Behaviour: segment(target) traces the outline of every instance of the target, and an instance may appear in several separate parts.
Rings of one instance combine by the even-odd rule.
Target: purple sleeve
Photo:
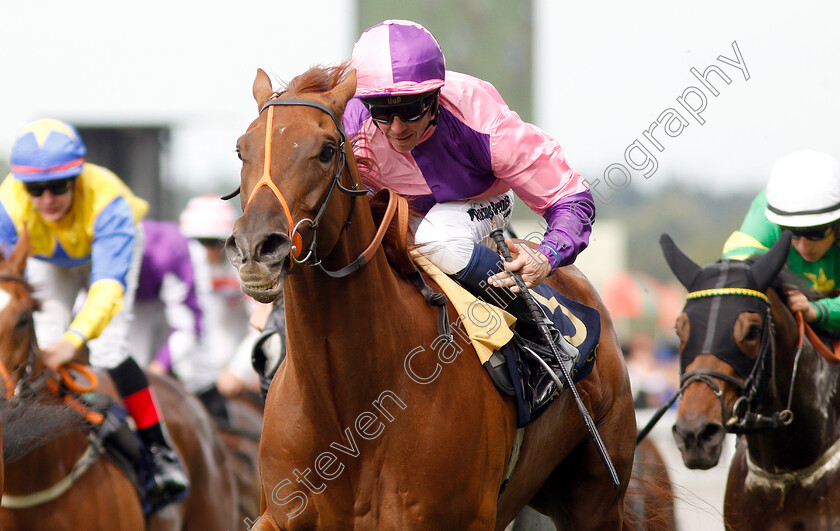
[[[166,368],[167,371],[170,371],[172,366],[171,353],[169,348],[168,341],[165,341],[160,348],[156,354],[154,360]]]
[[[595,207],[592,195],[588,190],[564,197],[546,209],[543,216],[547,223],[547,229],[542,242],[537,249],[548,257],[552,272],[558,267],[572,264],[579,253],[587,247],[595,214]]]

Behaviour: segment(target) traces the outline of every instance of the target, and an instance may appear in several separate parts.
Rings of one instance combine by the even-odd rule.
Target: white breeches
[[[509,191],[504,194],[487,198],[479,201],[455,201],[435,204],[415,228],[415,243],[421,246],[420,251],[446,274],[457,274],[467,266],[473,251],[474,244],[478,243],[493,247],[493,242],[489,235],[493,229],[505,229],[510,222],[515,198],[513,191]]]
[[[34,318],[37,338],[40,345],[46,345],[59,340],[68,329],[72,321],[75,311],[81,307],[90,282],[90,265],[71,268],[60,267],[34,258],[28,258],[26,274],[29,281],[35,288],[35,296],[42,301],[41,311],[35,313]],[[138,230],[135,234],[135,245],[126,279],[126,286],[121,310],[116,314],[97,339],[90,340],[87,344],[89,351],[89,361],[92,366],[108,369],[117,366],[130,356],[128,333],[133,316],[134,299],[142,260],[144,241],[143,232]]]

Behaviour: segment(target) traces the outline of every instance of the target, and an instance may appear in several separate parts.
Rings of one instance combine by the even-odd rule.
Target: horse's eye
[[[27,312],[23,312],[18,316],[18,320],[15,325],[16,328],[20,329],[28,327],[31,321],[31,314]]]
[[[336,151],[334,146],[330,145],[325,145],[322,149],[318,156],[318,158],[321,162],[326,163],[330,161],[333,157]]]
[[[236,149],[236,153],[238,158],[242,161],[243,159],[241,153],[240,147],[237,144]]]
[[[745,340],[751,340],[751,341],[760,339],[762,331],[762,327],[758,325],[753,325],[749,327]]]

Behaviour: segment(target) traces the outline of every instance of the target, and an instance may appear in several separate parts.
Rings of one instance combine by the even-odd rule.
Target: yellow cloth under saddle
[[[411,255],[413,262],[431,277],[453,304],[482,364],[488,360],[494,351],[500,348],[511,340],[513,336],[511,328],[516,321],[514,316],[502,309],[479,299],[443,272],[418,251],[412,250]]]

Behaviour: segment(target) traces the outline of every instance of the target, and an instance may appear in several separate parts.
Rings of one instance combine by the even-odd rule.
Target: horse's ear
[[[781,270],[785,264],[790,252],[792,233],[789,231],[784,231],[778,241],[763,255],[752,265],[750,272],[760,291],[766,290],[773,280]]]
[[[357,82],[356,74],[356,70],[352,69],[348,73],[343,81],[334,87],[328,94],[329,98],[331,102],[331,106],[338,116],[341,116],[348,101],[354,96]]]
[[[660,238],[660,244],[665,258],[671,270],[680,282],[686,289],[690,289],[690,286],[702,268],[694,262],[679,249],[668,234],[662,234]]]
[[[13,251],[8,259],[8,261],[15,269],[18,275],[23,275],[26,267],[26,260],[29,252],[30,246],[28,230],[24,227],[21,231],[17,242]]]
[[[262,69],[258,69],[256,77],[253,86],[253,94],[255,99],[258,104],[258,113],[264,105],[270,98],[274,92],[271,85],[271,81],[269,77]]]

